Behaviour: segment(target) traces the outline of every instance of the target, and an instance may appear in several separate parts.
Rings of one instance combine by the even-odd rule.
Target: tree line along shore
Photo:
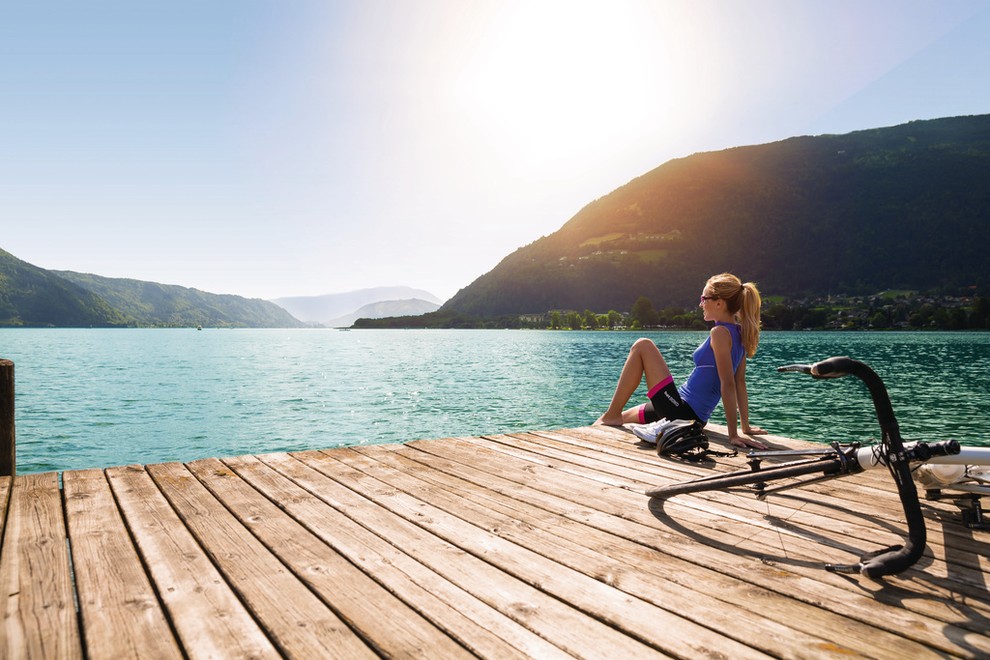
[[[879,294],[864,296],[841,295],[793,300],[777,297],[765,297],[762,310],[762,321],[764,330],[928,330],[951,331],[990,329],[990,295],[921,294],[907,291],[890,291]],[[358,320],[352,327],[359,329],[376,328],[461,328],[582,330],[638,330],[652,328],[703,330],[708,328],[697,309],[672,306],[656,309],[649,298],[641,295],[627,313],[613,310],[603,313],[590,310],[550,310],[542,313],[480,317],[454,312],[439,311],[419,316]]]

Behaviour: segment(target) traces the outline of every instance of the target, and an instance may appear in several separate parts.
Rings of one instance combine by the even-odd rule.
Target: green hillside
[[[30,264],[0,249],[0,326],[47,327],[188,327],[195,326],[228,327],[300,327],[304,325],[280,307],[271,302],[230,295],[218,295],[187,288],[126,279],[114,279],[65,271],[49,271]]]
[[[124,326],[132,324],[133,320],[114,308],[98,295],[43,269],[23,261],[0,248],[0,326],[59,327],[103,327]]]
[[[984,239],[990,224],[990,115],[913,122],[895,127],[813,137],[797,137],[770,144],[735,148],[672,160],[585,207],[558,231],[510,254],[494,269],[460,291],[440,311],[485,316],[539,312],[555,309],[627,310],[643,295],[657,306],[692,306],[707,276],[727,270],[759,283],[764,293],[791,297],[870,293],[891,289],[946,290],[987,283],[990,263]]]
[[[249,299],[233,295],[218,295],[184,287],[129,279],[110,278],[67,271],[52,271],[57,275],[78,286],[94,293],[141,326],[170,327],[301,327],[305,325],[274,303],[258,299]]]

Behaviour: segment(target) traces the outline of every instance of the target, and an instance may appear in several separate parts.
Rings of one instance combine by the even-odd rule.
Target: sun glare
[[[663,123],[672,96],[664,86],[665,45],[647,36],[650,21],[657,21],[644,3],[624,3],[543,2],[511,4],[493,20],[459,75],[460,103],[487,137],[500,158],[519,175],[530,176],[550,165],[564,166],[575,158],[586,159],[628,143]]]

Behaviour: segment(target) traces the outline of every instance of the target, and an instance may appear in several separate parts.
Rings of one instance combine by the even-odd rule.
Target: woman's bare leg
[[[646,375],[647,387],[651,387],[670,376],[670,371],[661,353],[655,344],[650,339],[640,338],[633,344],[620,374],[612,400],[607,410],[595,423],[616,426],[626,423],[638,421],[636,408],[623,411],[623,409]]]

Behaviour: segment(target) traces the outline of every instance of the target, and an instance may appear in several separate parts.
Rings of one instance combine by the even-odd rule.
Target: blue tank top
[[[686,381],[678,390],[681,397],[698,416],[701,421],[707,422],[721,397],[721,384],[709,335],[693,354],[695,367]],[[730,332],[732,343],[730,352],[734,374],[745,356],[741,338],[741,329],[740,325],[716,322],[716,326],[726,327]]]

